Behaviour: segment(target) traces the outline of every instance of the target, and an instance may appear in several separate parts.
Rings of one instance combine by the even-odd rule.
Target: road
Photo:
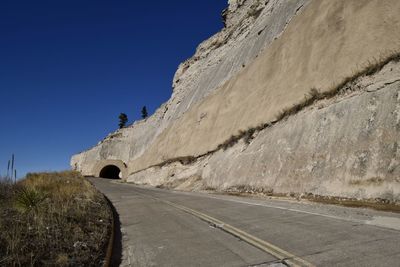
[[[121,266],[283,266],[287,265],[300,266],[400,266],[400,215],[391,213],[297,201],[247,198],[213,194],[172,191],[133,185],[102,178],[90,178],[91,182],[110,199],[118,213],[122,235],[120,262]]]

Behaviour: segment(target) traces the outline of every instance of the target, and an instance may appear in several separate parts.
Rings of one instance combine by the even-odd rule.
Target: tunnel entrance
[[[122,178],[120,176],[121,171],[117,166],[113,165],[108,165],[104,167],[103,167],[100,172],[99,177],[104,178],[114,179],[118,179]]]

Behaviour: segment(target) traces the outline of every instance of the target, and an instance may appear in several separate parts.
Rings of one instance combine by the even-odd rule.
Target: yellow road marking
[[[278,247],[266,241],[260,239],[254,236],[235,227],[215,218],[203,213],[181,205],[165,200],[161,199],[138,192],[140,194],[154,199],[174,207],[192,215],[214,225],[219,228],[233,235],[258,248],[272,255],[278,259],[284,262],[290,266],[297,267],[301,267],[305,266],[310,267],[314,267],[314,265],[301,258]]]

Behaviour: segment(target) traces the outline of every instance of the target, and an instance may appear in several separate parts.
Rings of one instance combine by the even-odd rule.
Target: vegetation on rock
[[[120,113],[119,118],[119,124],[118,124],[120,129],[125,127],[127,122],[128,122],[128,118],[126,114],[124,113]]]
[[[143,106],[142,110],[141,111],[141,115],[143,119],[146,119],[148,116],[148,114],[146,106]]]

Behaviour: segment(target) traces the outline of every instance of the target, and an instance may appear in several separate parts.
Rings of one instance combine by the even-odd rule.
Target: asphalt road
[[[312,266],[400,266],[400,216],[397,214],[305,202],[299,202],[268,199],[255,199],[200,193],[178,192],[137,186],[100,178],[90,178],[91,182],[110,199],[119,215],[120,227],[122,234],[120,260],[121,266],[279,266],[289,265]]]

